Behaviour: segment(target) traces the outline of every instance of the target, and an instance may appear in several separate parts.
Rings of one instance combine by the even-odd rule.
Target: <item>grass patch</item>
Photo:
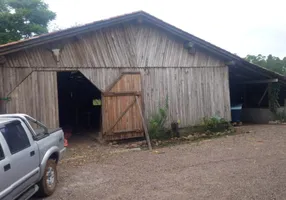
[[[235,135],[235,129],[229,129],[222,132],[198,132],[187,134],[185,133],[185,136],[182,136],[178,138],[173,138],[161,140],[156,139],[152,140],[152,145],[155,147],[163,147],[172,146],[189,143],[198,142],[209,139],[214,139],[232,135]]]
[[[207,119],[205,117],[200,125],[192,126],[185,128],[179,130],[180,134],[179,133],[180,137],[162,138],[153,138],[152,142],[154,146],[161,146],[159,147],[169,146],[186,143],[192,142],[196,142],[207,139],[211,139],[218,138],[229,135],[233,135],[235,134],[235,130],[231,124],[223,119],[222,119],[215,117],[214,117]],[[171,131],[167,132],[163,133],[166,135],[172,136]]]

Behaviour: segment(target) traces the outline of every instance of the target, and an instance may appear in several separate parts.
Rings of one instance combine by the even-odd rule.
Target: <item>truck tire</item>
[[[58,182],[57,177],[57,164],[55,160],[49,159],[47,162],[45,169],[44,174],[42,178],[39,183],[39,190],[38,195],[43,197],[52,195],[56,189],[57,183]]]

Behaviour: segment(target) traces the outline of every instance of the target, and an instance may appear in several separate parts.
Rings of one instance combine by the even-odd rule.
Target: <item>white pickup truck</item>
[[[65,151],[64,144],[64,136],[63,132],[60,128],[52,130],[47,129],[43,124],[29,116],[24,114],[7,114],[3,115],[0,115],[0,200],[27,200],[37,192],[43,196],[49,196],[55,191],[57,183],[57,164],[62,157]]]

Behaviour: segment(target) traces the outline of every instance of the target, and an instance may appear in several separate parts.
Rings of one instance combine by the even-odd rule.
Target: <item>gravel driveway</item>
[[[250,126],[240,127],[239,130],[242,134],[198,142],[157,149],[158,152],[141,151],[120,153],[109,149],[109,154],[101,157],[97,156],[98,159],[78,167],[73,167],[64,162],[59,167],[59,176],[60,181],[59,186],[56,192],[49,200],[71,199],[76,200],[112,199],[116,200],[141,199],[168,199],[172,200],[195,199],[229,199],[233,200],[238,199],[257,199],[261,200],[280,199],[286,199],[286,125],[261,125],[259,126]]]

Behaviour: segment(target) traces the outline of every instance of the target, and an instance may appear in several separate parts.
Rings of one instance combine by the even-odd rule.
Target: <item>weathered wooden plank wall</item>
[[[0,80],[0,85],[1,89],[0,93],[1,97],[5,97],[14,91],[21,82],[27,78],[32,72],[32,69],[30,68],[19,68],[21,69],[13,68],[0,68],[0,75],[1,73]]]
[[[6,113],[25,113],[34,117],[39,120],[43,122],[49,127],[59,127],[58,118],[58,110],[57,91],[57,87],[56,72],[33,72],[8,96],[11,97],[11,101],[8,101],[6,105]]]
[[[5,76],[11,68],[17,68],[18,77],[24,76],[32,70],[60,71],[65,70],[79,70],[101,90],[104,91],[123,71],[141,71],[143,83],[145,117],[148,119],[152,114],[158,110],[158,105],[163,103],[165,98],[169,96],[169,120],[180,120],[182,126],[193,125],[200,122],[201,118],[205,116],[219,115],[230,120],[230,108],[228,70],[223,61],[205,52],[199,51],[192,55],[185,49],[181,40],[157,28],[144,24],[136,25],[122,25],[93,32],[87,33],[79,37],[64,40],[59,44],[64,44],[62,49],[60,62],[56,63],[47,45],[29,49],[16,53],[11,54],[6,56],[7,61],[2,68],[1,75]],[[9,77],[5,77],[1,80],[3,84],[2,93],[5,94],[21,81],[21,78],[13,78]],[[14,103],[15,108],[10,107],[11,112],[16,110],[18,103]],[[34,98],[43,98],[39,95],[35,95]],[[31,92],[27,88],[26,94]],[[26,73],[20,72],[22,69]],[[54,124],[54,121],[48,123]],[[52,87],[56,89],[56,85]]]

